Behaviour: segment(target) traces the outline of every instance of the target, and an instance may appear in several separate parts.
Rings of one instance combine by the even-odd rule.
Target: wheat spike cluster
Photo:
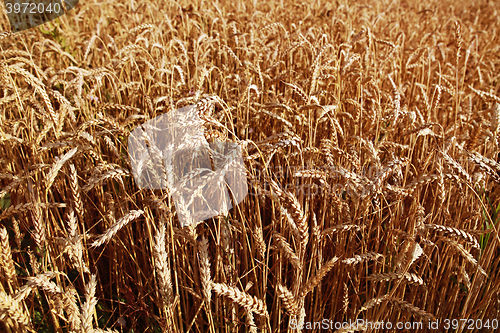
[[[367,322],[424,323],[420,332],[433,332],[426,323],[459,318],[475,322],[474,332],[492,332],[500,319],[500,3],[496,1],[380,0],[295,2],[290,0],[190,1],[81,0],[72,11],[46,24],[12,34],[6,13],[2,17],[0,39],[0,332],[283,332],[322,331],[314,322],[364,322],[363,326],[330,328],[339,332],[377,332]],[[140,126],[157,131],[148,121],[187,106],[194,108],[189,117],[178,120],[179,131],[196,124],[196,137],[179,145],[197,157],[206,153],[212,164],[229,165],[233,155],[221,143],[239,147],[244,165],[233,176],[247,184],[248,196],[202,221],[205,211],[193,214],[192,203],[217,198],[221,191],[204,185],[224,181],[221,174],[193,168],[164,163],[165,154],[144,131],[143,154],[133,162],[127,144],[132,131]],[[143,188],[134,177],[132,163],[156,184],[182,184],[175,188]],[[185,173],[175,179],[172,175],[184,168]]]

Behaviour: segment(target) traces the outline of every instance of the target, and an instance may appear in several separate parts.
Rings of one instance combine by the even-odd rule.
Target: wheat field
[[[500,91],[500,3],[493,1],[380,0],[294,2],[289,0],[187,1],[81,0],[73,11],[49,23],[14,34],[4,13],[0,37],[0,332],[379,332],[494,332],[500,318]],[[185,207],[175,205],[168,189],[143,189],[134,181],[127,143],[130,133],[144,122],[190,104],[198,109],[206,142],[228,142],[241,146],[248,196],[226,213],[182,227],[178,220]]]

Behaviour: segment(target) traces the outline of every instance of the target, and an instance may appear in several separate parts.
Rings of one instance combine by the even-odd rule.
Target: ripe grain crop
[[[71,12],[47,24],[12,34],[5,14],[0,26],[0,116],[0,331],[10,332],[276,332],[320,331],[313,322],[365,322],[349,330],[375,332],[366,322],[423,322],[458,318],[483,322],[477,332],[492,332],[500,319],[500,92],[500,4],[495,1],[406,0],[356,1],[189,1],[81,0]],[[185,147],[209,152],[211,163],[225,159],[224,153],[213,148],[217,142],[231,143],[242,149],[244,166],[236,176],[247,181],[248,195],[227,212],[201,222],[188,208],[205,184],[198,184],[184,204],[174,198],[183,189],[143,189],[133,177],[133,161],[158,184],[173,184],[173,166],[161,163],[165,153],[150,143],[156,128],[147,121],[191,104],[192,113],[179,121],[179,126],[199,125],[195,142],[183,142]],[[132,131],[142,125],[148,153],[137,161],[131,160],[128,141]],[[186,186],[195,176],[209,181],[221,176],[201,174],[194,168],[178,181]]]

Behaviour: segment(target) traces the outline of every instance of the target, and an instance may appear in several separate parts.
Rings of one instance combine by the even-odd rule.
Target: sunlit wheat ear
[[[6,179],[10,179],[8,180],[11,181],[7,186],[3,187],[0,191],[0,198],[4,197],[4,196],[12,190],[18,187],[22,182],[24,177],[21,177],[15,176],[9,173],[1,174],[0,178]]]
[[[327,176],[325,172],[320,170],[311,169],[309,170],[304,170],[296,172],[295,171],[294,177],[298,177],[308,179],[313,179],[318,180],[320,184],[328,189],[329,185],[326,181]]]
[[[284,257],[290,261],[290,262],[296,269],[301,270],[302,268],[302,264],[297,254],[293,250],[291,246],[282,235],[276,233],[274,236],[275,241],[276,239],[277,246]]]
[[[405,186],[404,191],[409,195],[411,195],[413,191],[424,185],[425,185],[439,179],[439,175],[433,174],[429,174],[431,175],[424,175],[419,177],[411,182],[407,185]]]
[[[391,272],[389,273],[378,273],[370,275],[367,279],[375,282],[380,281],[404,280],[409,284],[414,284],[423,286],[425,285],[423,279],[417,276],[416,274],[412,273],[399,273]]]
[[[476,152],[472,152],[466,151],[467,155],[472,162],[479,166],[479,168],[491,177],[495,182],[500,183],[500,164],[495,161],[483,156]]]
[[[300,204],[295,196],[291,193],[282,190],[277,183],[273,180],[269,180],[271,186],[274,193],[273,194],[278,198],[280,202],[287,210],[289,212],[299,231],[300,242],[302,251],[304,250],[308,242],[309,238],[309,227],[307,222],[306,217],[303,212]]]
[[[490,110],[490,117],[491,119],[490,124],[490,129],[493,134],[493,135],[497,149],[499,149],[500,147],[500,104],[496,101],[493,106]]]
[[[453,236],[461,238],[469,243],[475,248],[478,250],[481,249],[477,240],[473,235],[466,231],[456,228],[442,225],[434,224],[425,224],[425,228],[429,229],[430,230],[435,230],[440,233],[448,237]]]
[[[267,309],[263,301],[254,296],[253,297],[246,293],[234,287],[229,286],[225,284],[211,282],[212,288],[218,295],[225,296],[229,298],[234,302],[248,310],[263,316],[268,316]]]
[[[448,165],[449,169],[453,170],[456,173],[469,184],[470,184],[472,180],[471,177],[467,171],[447,153],[445,152],[441,152],[442,158],[443,156],[443,161]]]
[[[197,245],[197,238],[198,236],[195,227],[188,225],[188,226],[181,228],[174,227],[175,236],[178,238],[190,243],[192,246],[196,247]]]
[[[298,313],[297,315],[292,317],[293,318],[296,320],[298,327],[304,327],[306,315],[306,312],[304,298],[301,298],[299,302],[299,308]],[[298,332],[302,332],[301,328],[296,331]]]
[[[396,269],[399,273],[402,269],[403,271],[408,267],[410,267],[413,263],[415,261],[420,257],[423,252],[419,244],[414,240],[413,236],[406,234],[406,238],[402,245],[396,258]]]
[[[355,265],[369,260],[373,260],[375,261],[381,258],[385,257],[381,254],[373,252],[369,252],[364,254],[356,255],[355,256],[350,258],[344,259],[341,262],[347,265]]]
[[[332,235],[336,233],[344,232],[353,230],[354,231],[360,231],[362,230],[366,227],[362,225],[361,226],[357,225],[348,224],[344,225],[339,225],[329,228],[326,229],[321,232],[321,238],[327,237]]]
[[[132,210],[121,218],[108,229],[106,230],[104,234],[98,237],[91,245],[93,247],[97,247],[103,244],[108,241],[122,228],[130,222],[137,218],[145,212],[141,210]]]
[[[180,82],[181,84],[185,84],[186,80],[185,79],[185,75],[183,70],[180,66],[176,65],[173,66],[173,67],[177,72],[180,78]]]
[[[21,204],[14,206],[10,206],[4,213],[0,214],[0,220],[9,216],[4,216],[9,212],[12,214],[31,208],[31,216],[35,231],[32,234],[34,241],[40,249],[44,249],[46,238],[46,230],[45,225],[42,220],[42,211],[38,193],[34,189],[32,178],[28,178],[28,189],[29,203],[25,204]]]
[[[35,242],[39,248],[43,248],[45,246],[46,236],[46,230],[45,225],[42,220],[42,212],[41,205],[36,202],[35,203],[32,207],[31,212],[31,213],[33,224],[35,228],[33,235]]]
[[[383,296],[375,298],[373,298],[365,302],[361,308],[360,311],[365,311],[370,309],[374,307],[379,305],[385,301],[389,298],[389,295],[383,295]]]
[[[74,213],[73,209],[70,209],[67,219],[68,234],[69,234],[66,240],[67,252],[72,263],[81,273],[91,273],[83,257],[83,248],[82,237],[79,232],[77,220]]]
[[[13,295],[13,297],[16,301],[21,302],[27,298],[34,289],[34,287],[26,284],[26,285],[21,286]]]
[[[94,35],[93,35],[88,42],[86,47],[83,59],[83,62],[86,62],[87,60],[87,58],[93,45],[97,39],[98,36]]]
[[[0,318],[4,321],[6,316],[7,316],[19,324],[29,327],[31,322],[29,316],[24,311],[22,305],[11,296],[7,294],[2,290],[0,290]]]
[[[9,285],[15,282],[16,275],[14,262],[12,258],[11,248],[9,243],[9,239],[7,230],[2,226],[0,229],[0,256],[2,260],[2,264],[1,264],[4,275],[7,279]]]
[[[123,185],[123,182],[122,177],[129,175],[131,173],[127,170],[122,168],[114,168],[116,169],[109,170],[97,176],[90,179],[89,178],[88,184],[83,187],[83,191],[87,192],[93,188],[96,185],[108,179],[114,179],[118,181]]]
[[[236,55],[231,48],[230,48],[226,45],[222,45],[222,46],[226,51],[229,54],[230,58],[238,64],[238,66],[242,67],[243,65],[241,61]]]
[[[98,301],[95,296],[97,283],[96,276],[97,275],[93,274],[88,282],[85,286],[85,302],[81,308],[81,323],[83,332],[93,332],[92,318]]]
[[[33,273],[34,274],[39,274],[41,269],[40,264],[37,260],[37,258],[33,252],[32,251],[28,251],[28,255],[30,260],[30,266]]]
[[[417,67],[419,65],[419,61],[424,54],[427,48],[421,47],[416,49],[409,57],[405,67],[407,68],[405,69],[409,69]]]
[[[81,327],[81,316],[80,309],[77,304],[77,298],[78,294],[75,288],[69,287],[63,295],[61,295],[62,299],[63,306],[65,311],[68,315],[68,319],[71,324],[71,329],[77,329]]]
[[[259,254],[261,258],[265,258],[266,254],[267,246],[266,242],[264,241],[264,237],[262,228],[259,225],[253,234],[255,241],[256,245],[256,249]]]
[[[298,305],[296,300],[291,291],[289,291],[286,287],[281,284],[277,284],[277,290],[278,294],[284,305],[287,312],[291,315],[297,315],[298,309]]]
[[[18,249],[20,249],[22,245],[22,241],[24,238],[24,233],[21,233],[19,226],[19,222],[18,219],[12,217],[14,236],[15,234],[15,242]]]
[[[220,218],[221,223],[220,224],[220,244],[219,244],[225,254],[228,255],[234,253],[233,241],[234,241],[230,224],[221,219]]]
[[[25,70],[19,67],[9,66],[9,70],[14,73],[20,74],[26,82],[27,84],[31,85],[40,96],[43,100],[49,112],[52,121],[54,125],[54,131],[56,128],[56,124],[58,124],[59,119],[55,111],[48,95],[44,87],[44,84],[36,77],[32,74]],[[56,132],[56,137],[58,134]]]
[[[33,287],[37,287],[51,294],[62,294],[63,292],[60,286],[54,282],[50,280],[55,277],[59,273],[51,271],[53,272],[40,273],[35,276],[31,277],[27,277],[26,280],[28,281],[27,285]]]
[[[293,232],[296,239],[300,239],[300,232],[297,226],[290,213],[282,206],[280,206],[280,210],[281,214],[285,216],[287,222],[291,227],[292,232]]]
[[[471,286],[471,280],[468,273],[467,272],[465,267],[464,266],[460,266],[458,274],[458,279],[460,283],[464,283],[468,290],[470,290]]]
[[[164,222],[160,226],[155,236],[154,252],[155,260],[155,269],[158,276],[159,288],[160,293],[163,301],[166,306],[172,305],[174,300],[170,269],[168,263],[168,256],[166,250],[165,233],[166,231]]]

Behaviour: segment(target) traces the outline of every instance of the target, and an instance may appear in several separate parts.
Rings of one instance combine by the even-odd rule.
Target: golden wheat
[[[313,321],[327,319],[337,322],[363,320],[391,322],[458,318],[487,321],[498,317],[497,295],[500,291],[498,216],[500,171],[500,99],[498,92],[498,3],[494,1],[382,2],[319,1],[301,4],[284,1],[199,2],[187,0],[166,2],[109,0],[104,5],[86,1],[52,22],[17,33],[10,33],[7,20],[1,21],[0,48],[0,253],[2,259],[0,320],[5,331],[107,332],[111,331],[206,332],[301,332]],[[188,105],[192,114],[178,120],[178,135],[195,126],[197,138],[180,143],[187,149],[169,156],[167,138],[149,121]],[[202,221],[193,203],[208,204],[217,194],[207,181],[220,181],[228,192],[244,177],[249,193],[240,203],[230,199],[224,213]],[[212,167],[233,157],[227,143],[241,148],[244,168],[232,173],[233,164],[209,175],[188,166],[192,148],[192,163],[206,151]],[[137,160],[130,160],[129,133],[142,126],[146,142]],[[169,188],[143,188],[132,175],[134,162],[145,179]],[[202,184],[193,186],[184,200],[176,200],[198,177]],[[376,331],[359,325],[355,330]]]

